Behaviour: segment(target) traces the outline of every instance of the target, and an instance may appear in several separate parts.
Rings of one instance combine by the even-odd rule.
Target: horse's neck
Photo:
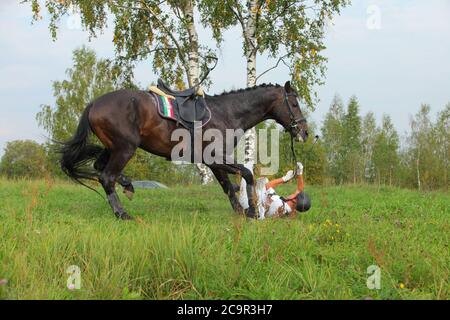
[[[214,97],[212,112],[223,119],[216,118],[217,123],[223,121],[228,124],[226,129],[242,129],[245,131],[252,128],[263,121],[268,119],[268,112],[273,101],[272,96],[260,89],[256,89],[253,91],[251,90],[240,93],[236,93],[232,96]]]

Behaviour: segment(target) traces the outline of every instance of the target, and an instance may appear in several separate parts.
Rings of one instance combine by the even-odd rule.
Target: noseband
[[[290,124],[291,129],[297,128],[298,130],[297,125],[300,123],[305,123],[307,122],[306,118],[302,117],[297,119],[294,114],[293,109],[288,99],[289,96],[295,96],[296,98],[296,95],[292,93],[288,93],[286,91],[284,96],[285,104],[286,105],[289,112],[290,118],[291,123]]]

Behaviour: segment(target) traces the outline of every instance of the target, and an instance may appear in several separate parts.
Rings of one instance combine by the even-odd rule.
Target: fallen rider
[[[296,172],[292,170],[288,171],[284,177],[270,181],[266,178],[259,178],[256,183],[257,208],[258,206],[259,219],[263,219],[269,217],[290,217],[295,216],[296,212],[305,212],[309,210],[311,206],[311,202],[309,197],[304,191],[303,168],[302,163],[298,162]],[[297,175],[297,187],[296,192],[285,198],[276,193],[275,188],[292,180]],[[240,192],[240,204],[245,209],[249,208],[247,196],[245,192]]]

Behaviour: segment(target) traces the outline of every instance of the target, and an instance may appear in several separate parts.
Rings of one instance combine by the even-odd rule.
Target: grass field
[[[423,193],[384,187],[311,187],[307,189],[313,200],[313,207],[307,214],[294,219],[251,221],[233,214],[226,198],[218,187],[179,187],[168,190],[138,191],[132,203],[122,197],[129,212],[137,218],[134,222],[116,221],[105,201],[87,189],[70,184],[41,181],[33,182],[26,181],[10,182],[0,179],[0,279],[7,279],[7,284],[0,285],[0,298],[9,299],[289,299],[450,299],[450,293],[450,197],[448,193]],[[81,267],[81,290],[71,290],[66,288],[66,270],[71,264]],[[381,268],[381,290],[369,290],[366,285],[368,266],[376,264]],[[296,187],[285,186],[286,193]]]

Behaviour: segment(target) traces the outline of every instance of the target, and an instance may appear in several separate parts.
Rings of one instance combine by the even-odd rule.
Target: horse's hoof
[[[134,218],[126,213],[127,212],[124,212],[120,214],[118,213],[116,213],[117,218],[123,220],[134,220]]]
[[[123,192],[127,198],[131,201],[133,198],[134,194],[135,193],[129,190],[125,189],[124,188]]]
[[[126,213],[124,213],[123,215],[122,213],[121,219],[124,220],[134,220],[134,217],[131,216]]]
[[[256,213],[255,208],[249,208],[245,210],[246,217],[249,218],[255,219],[256,217]]]

